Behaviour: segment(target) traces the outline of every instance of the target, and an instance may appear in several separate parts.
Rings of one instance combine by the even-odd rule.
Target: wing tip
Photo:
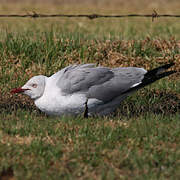
[[[177,71],[174,70],[170,71],[164,71],[166,70],[172,66],[176,64],[172,62],[173,63],[166,64],[164,65],[149,71],[147,71],[147,72],[144,76],[144,77],[141,82],[137,83],[136,83],[128,90],[123,93],[123,94],[137,90],[146,86],[156,81],[172,74],[176,73]]]
[[[146,72],[145,77],[150,77],[159,75],[163,73],[165,72],[163,71],[165,71],[174,65],[176,64],[173,62],[166,64],[158,67],[154,69],[147,71],[147,74]]]

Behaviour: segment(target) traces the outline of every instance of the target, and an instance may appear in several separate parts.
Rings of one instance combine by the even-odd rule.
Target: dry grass
[[[167,13],[178,13],[180,8],[179,1],[177,0],[167,1],[169,0],[154,0],[150,1],[146,0],[140,0],[136,1],[132,0],[127,1],[121,0],[111,0],[113,1],[103,0],[100,1],[96,0],[65,0],[67,1],[59,0],[35,0],[37,1],[31,0],[0,0],[1,4],[1,5],[6,11],[9,7],[9,9],[14,10],[14,9],[19,10],[25,10],[27,8],[43,9],[47,11],[54,11],[63,12],[65,9],[68,13],[69,11],[67,10],[73,11],[82,10],[80,11],[89,12],[94,12],[98,10],[100,12],[112,13],[127,12],[131,12],[133,11],[142,13],[143,12],[150,12],[154,9],[161,12],[162,13],[166,12]],[[73,9],[71,8],[73,5]]]
[[[149,19],[103,19],[91,20],[83,18],[77,19],[59,18],[51,19],[1,19],[0,30],[0,128],[0,179],[21,179],[105,179],[180,179],[179,160],[180,125],[179,121],[180,103],[180,47],[179,24],[176,19],[157,19],[153,22]],[[10,92],[11,88],[21,86],[31,77],[38,74],[43,74],[49,76],[69,64],[93,63],[111,67],[136,66],[151,69],[171,61],[175,62],[174,68],[177,73],[139,91],[122,103],[119,109],[109,117],[97,117],[86,119],[80,117],[49,117],[37,110],[32,101],[23,95],[12,96]],[[21,1],[0,1],[0,7],[1,13],[18,13],[23,14],[34,10],[41,13],[73,13],[77,14],[86,13],[118,14],[129,13],[151,13],[154,8],[160,13],[179,13],[180,5],[178,1],[156,0],[151,1],[117,0],[109,1],[105,0],[99,1],[94,0],[84,1],[80,0],[74,1],[70,0],[66,1],[44,1],[40,0],[33,4],[31,0]]]
[[[143,67],[146,69],[151,69],[160,65],[174,61],[175,65],[174,65],[173,69],[178,72],[170,77],[171,81],[178,82],[179,77],[180,73],[180,55],[178,52],[180,42],[173,38],[169,40],[165,40],[159,39],[151,40],[149,37],[144,40],[137,41],[133,40],[127,41],[123,40],[119,41],[119,40],[110,41],[110,40],[103,41],[93,40],[80,42],[80,48],[84,48],[81,50],[73,47],[71,51],[64,52],[62,58],[66,60],[62,64],[58,63],[61,62],[61,56],[54,59],[50,69],[47,66],[45,59],[43,63],[35,62],[31,62],[28,67],[24,68],[24,60],[19,56],[10,55],[7,60],[2,63],[3,72],[2,76],[9,76],[9,74],[14,74],[11,78],[11,83],[6,84],[2,91],[0,95],[0,108],[8,111],[15,110],[19,108],[32,111],[36,109],[34,106],[32,101],[27,97],[19,95],[14,97],[9,91],[17,84],[17,80],[23,80],[23,84],[25,81],[38,74],[52,74],[56,72],[61,69],[61,68],[70,64],[91,63],[99,64],[99,65],[111,67],[126,67],[130,66],[135,67]],[[177,83],[177,93],[170,92],[167,93],[159,91],[149,92],[154,94],[154,96],[161,97],[166,97],[167,101],[169,98],[169,103],[161,104],[156,105],[161,107],[162,111],[174,112],[175,109],[167,107],[177,107],[179,103],[179,94],[178,96],[179,89]],[[62,40],[58,40],[54,36],[55,46],[61,46],[62,42],[65,48],[67,47],[74,46],[75,41],[70,39]],[[140,108],[140,111],[144,112],[148,110],[146,109]],[[151,107],[153,112],[156,108]],[[130,111],[134,111],[132,106]],[[22,82],[19,86],[23,86]],[[149,96],[147,92],[145,96]],[[168,95],[168,93],[170,93],[173,95]],[[83,57],[82,55],[82,51],[83,49]],[[160,109],[157,111],[161,111]]]

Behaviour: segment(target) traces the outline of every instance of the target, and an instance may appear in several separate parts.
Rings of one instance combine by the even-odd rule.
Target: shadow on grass
[[[119,109],[114,114],[114,116],[120,115],[121,116],[137,116],[150,112],[157,114],[163,114],[168,115],[180,112],[180,98],[177,94],[173,93],[168,93],[163,91],[151,90],[153,91],[146,92],[141,96],[136,97],[139,99],[133,98],[135,99],[131,98],[122,102]],[[19,109],[21,109],[25,111],[34,112],[38,115],[45,115],[45,114],[41,112],[38,108],[36,108],[32,100],[25,96],[20,96],[22,95],[18,96],[3,96],[5,97],[0,96],[0,112],[10,113],[11,112],[16,111]]]
[[[14,180],[14,173],[12,168],[10,166],[8,169],[4,170],[0,173],[0,179],[3,180]]]
[[[6,113],[15,112],[19,109],[26,111],[32,112],[36,112],[38,114],[36,115],[41,115],[45,113],[42,113],[39,109],[35,107],[34,102],[28,97],[22,95],[14,96],[8,95],[6,96],[0,96],[0,111]]]
[[[143,93],[143,96],[138,97],[138,99],[134,100],[133,99],[133,98],[127,101],[122,102],[121,106],[118,110],[118,113],[122,115],[127,116],[127,114],[130,116],[137,116],[141,115],[145,113],[149,113],[150,112],[156,114],[162,114],[167,115],[174,114],[178,112],[180,112],[180,98],[177,94],[173,93],[170,93],[162,91],[152,90],[152,91]]]

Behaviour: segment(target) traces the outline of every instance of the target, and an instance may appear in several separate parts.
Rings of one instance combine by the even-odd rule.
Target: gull
[[[125,98],[137,90],[162,78],[171,75],[177,71],[165,71],[169,68],[174,65],[174,63],[170,63],[148,71],[142,68],[132,67],[123,67],[111,68],[100,66],[96,67],[95,64],[88,64],[72,65],[68,66],[49,77],[42,75],[35,76],[30,79],[25,85],[19,88],[12,89],[10,93],[22,93],[28,96],[33,99],[35,104],[37,108],[44,112],[48,115],[55,115],[59,116],[70,115],[78,115],[84,113],[84,117],[88,117],[90,115],[107,115],[113,112],[120,104]]]

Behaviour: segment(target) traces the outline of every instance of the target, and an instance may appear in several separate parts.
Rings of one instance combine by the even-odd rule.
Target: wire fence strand
[[[152,14],[136,14],[118,15],[111,15],[93,14],[76,14],[78,15],[72,14],[41,14],[34,12],[31,14],[26,14],[22,15],[18,14],[0,14],[0,18],[15,18],[13,17],[22,18],[50,18],[59,17],[76,18],[80,18],[85,17],[90,19],[103,18],[118,18],[135,17],[143,17],[152,18],[152,22],[154,19],[154,18],[165,17],[176,18],[180,18],[180,15],[164,14],[159,14],[155,11],[154,10]]]

